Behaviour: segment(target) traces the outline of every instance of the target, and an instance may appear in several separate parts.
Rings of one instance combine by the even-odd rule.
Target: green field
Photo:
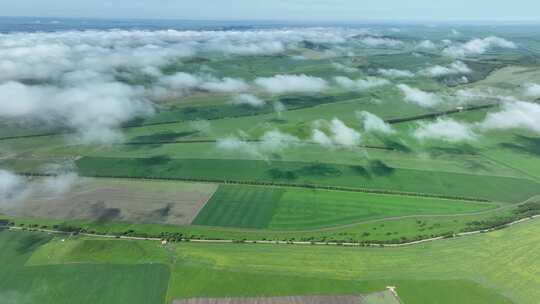
[[[199,213],[193,224],[200,225],[246,228],[265,228],[281,230],[288,229],[309,229],[342,225],[361,222],[367,220],[414,215],[431,215],[475,212],[496,208],[495,204],[467,202],[451,200],[390,195],[379,195],[356,192],[276,188],[249,186],[240,186],[226,185],[220,187],[211,199]]]
[[[67,269],[84,271],[85,279],[91,281],[93,276],[103,271],[118,273],[92,286],[96,288],[112,281],[129,269],[131,284],[121,284],[115,293],[105,294],[101,303],[112,303],[122,292],[128,292],[135,303],[163,303],[159,301],[144,301],[137,292],[137,270],[145,269],[147,277],[143,284],[155,284],[151,271],[161,267],[158,263],[168,264],[172,272],[167,293],[168,300],[195,297],[240,297],[321,294],[352,294],[376,292],[388,286],[396,286],[400,298],[406,303],[534,303],[538,296],[538,246],[539,227],[537,219],[507,229],[480,235],[401,248],[348,248],[329,246],[294,246],[199,244],[182,243],[161,247],[156,242],[144,241],[104,240],[82,238],[62,239],[29,232],[0,232],[4,258],[13,259],[13,264],[0,266],[12,279],[0,281],[0,289],[7,292],[13,285],[13,279],[40,281],[30,276],[42,273],[70,273]],[[49,275],[40,279],[62,295],[68,295],[85,302],[86,292],[71,294],[68,289],[83,282]],[[56,298],[41,297],[43,303],[55,302]],[[122,262],[114,257],[122,255],[126,257]],[[37,289],[27,295],[40,295]]]
[[[0,298],[3,303],[89,303],[120,303],[126,301],[133,303],[164,303],[169,275],[169,270],[164,264],[148,264],[134,265],[127,262],[120,264],[111,263],[79,262],[54,265],[25,266],[26,262],[37,248],[50,240],[51,236],[40,233],[10,232],[0,232],[0,243],[1,247],[0,258],[2,262],[0,281]],[[115,253],[124,256],[124,250]],[[112,248],[106,246],[107,252]]]

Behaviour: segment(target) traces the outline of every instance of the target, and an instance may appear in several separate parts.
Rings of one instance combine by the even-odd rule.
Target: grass
[[[197,297],[239,297],[323,294],[359,294],[380,291],[387,286],[396,286],[403,303],[535,303],[539,296],[540,279],[536,274],[540,269],[539,259],[540,245],[540,224],[536,220],[491,233],[400,248],[358,248],[315,246],[292,246],[182,243],[156,248],[173,257],[169,260],[171,273],[167,295],[167,300]],[[63,259],[51,258],[52,263],[62,260],[77,264],[61,264],[62,268],[86,264],[91,261],[96,269],[108,260],[97,261],[90,255],[72,251],[66,255],[65,251],[47,249],[48,253],[62,255]],[[104,248],[114,256],[130,250],[131,245],[119,246],[114,244],[123,240],[92,240],[87,246]],[[4,235],[16,234],[19,238],[37,235],[27,232],[5,232],[1,234],[3,248],[17,248],[19,242]],[[30,254],[51,237],[46,236],[27,253]],[[55,241],[49,246],[64,246],[65,243]],[[86,238],[65,241],[86,242]],[[126,260],[138,264],[139,258]],[[106,290],[100,295],[107,297],[111,296]],[[58,264],[38,267],[59,267]],[[152,242],[142,242],[145,247]],[[35,254],[43,256],[39,249]],[[38,266],[22,266],[27,269]]]
[[[497,206],[493,204],[477,203],[441,199],[412,197],[392,195],[379,195],[355,192],[279,188],[277,187],[263,187],[239,185],[222,185],[201,211],[193,223],[199,225],[245,228],[266,228],[280,230],[296,230],[329,227],[354,223],[369,220],[412,215],[465,213],[486,210]]]
[[[279,202],[284,192],[282,188],[262,188],[243,186],[224,186],[222,185],[207,203],[199,213],[192,224],[199,225],[248,228],[266,228],[272,219],[276,211]]]
[[[1,247],[0,258],[3,262],[0,268],[0,297],[3,303],[52,303],[56,304],[69,303],[108,304],[128,302],[133,303],[163,303],[169,276],[169,269],[162,264],[122,265],[108,263],[102,264],[77,262],[68,264],[32,266],[24,266],[26,261],[38,247],[48,242],[51,236],[41,233],[17,232],[6,231],[0,233],[0,243]],[[113,250],[114,254],[123,254]]]
[[[338,279],[348,281],[357,281],[359,290],[389,285],[397,286],[397,290],[405,303],[536,303],[539,293],[540,280],[536,274],[540,269],[538,261],[540,227],[537,220],[528,223],[492,233],[470,237],[396,249],[363,249],[345,248],[248,245],[244,246],[184,244],[178,246],[177,252],[182,257],[179,261],[193,267],[195,263],[206,269],[213,269],[217,271],[233,271],[238,274],[245,273],[253,278],[253,274],[263,274],[267,276],[289,274],[292,280],[299,281],[298,276],[310,278]],[[179,297],[184,287],[176,293],[174,288],[169,290],[169,297]],[[215,291],[226,293],[226,289],[216,286]],[[261,283],[251,278],[251,286]]]

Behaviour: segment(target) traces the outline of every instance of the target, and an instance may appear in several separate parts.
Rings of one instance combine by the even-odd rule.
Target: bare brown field
[[[154,223],[180,225],[186,225],[191,223],[197,214],[217,189],[217,185],[211,184],[177,182],[173,181],[144,181],[101,178],[79,178],[74,186],[64,194],[51,194],[38,189],[31,192],[24,200],[8,206],[0,207],[0,212],[11,216],[62,219],[81,219],[111,221],[121,221],[139,223]]]
[[[300,296],[278,297],[239,298],[199,298],[179,300],[173,301],[173,304],[399,304],[400,302],[391,292],[386,291],[364,295],[332,296]]]

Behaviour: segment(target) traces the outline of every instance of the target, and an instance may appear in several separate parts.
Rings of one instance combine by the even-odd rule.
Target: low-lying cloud
[[[472,55],[481,55],[494,48],[499,48],[514,49],[518,47],[515,43],[499,37],[492,36],[485,38],[477,38],[461,44],[449,46],[443,50],[443,54],[447,55],[452,57],[461,58]]]
[[[129,86],[118,82],[88,79],[85,83],[78,83],[72,86],[60,87],[47,85],[41,86],[33,86],[11,81],[0,85],[0,117],[11,118],[20,118],[35,119],[43,121],[60,121],[64,124],[78,131],[80,140],[85,143],[104,143],[122,140],[122,136],[118,128],[123,123],[135,117],[142,116],[147,116],[153,113],[153,105],[145,99],[142,88]]]
[[[309,76],[302,74],[300,75],[276,75],[273,77],[260,77],[255,79],[254,83],[263,90],[269,93],[275,94],[294,93],[315,93],[323,91],[327,89],[327,82],[323,79],[316,77]]]
[[[255,157],[266,159],[269,154],[276,153],[281,151],[289,146],[301,144],[301,140],[295,136],[276,130],[266,131],[258,140],[246,140],[244,137],[232,136],[217,140],[217,148],[221,150],[246,154]]]
[[[519,128],[532,131],[540,134],[540,105],[535,103],[520,101],[516,101],[514,102],[508,102],[504,103],[500,111],[489,113],[486,117],[484,121],[479,124],[480,128],[484,130],[493,130]]]
[[[395,133],[395,131],[390,124],[386,123],[383,119],[376,115],[366,111],[361,111],[356,113],[357,118],[360,120],[363,126],[363,130],[367,132],[379,133],[384,134],[391,134]]]
[[[38,195],[42,197],[52,198],[59,197],[71,190],[71,189],[78,180],[78,176],[76,173],[68,171],[62,172],[58,172],[54,169],[51,176],[31,180],[7,170],[0,169],[0,206],[7,207],[13,204],[21,203],[31,195]]]
[[[416,75],[414,73],[408,70],[392,69],[378,69],[377,72],[381,75],[386,77],[395,78],[408,78],[413,77]]]
[[[329,135],[319,129],[314,129],[312,133],[312,141],[323,146],[329,147],[336,146],[347,147],[351,147],[358,146],[361,142],[362,139],[361,134],[354,129],[349,127],[339,119],[335,118],[327,125],[329,133]]]
[[[472,72],[472,71],[466,64],[461,61],[456,61],[451,64],[447,66],[436,65],[425,69],[421,73],[433,77],[439,77],[449,75],[464,74],[468,74]]]
[[[423,122],[419,123],[419,127],[415,130],[413,135],[417,139],[422,141],[427,140],[436,140],[454,143],[472,141],[478,137],[474,132],[469,124],[461,123],[449,118],[439,118],[433,122]]]
[[[537,98],[540,97],[540,85],[538,84],[531,83],[526,85],[525,86],[525,95],[530,96],[528,97],[533,97]]]
[[[364,44],[371,47],[380,47],[395,48],[403,46],[404,43],[402,41],[394,39],[381,37],[376,37],[370,36],[362,39],[359,41]]]
[[[442,102],[442,99],[437,95],[433,93],[423,91],[419,89],[411,87],[405,84],[400,84],[397,86],[405,96],[405,101],[415,104],[422,107],[432,107]]]
[[[354,80],[343,76],[339,76],[334,78],[335,82],[340,86],[348,90],[360,90],[358,91],[366,90],[386,85],[391,83],[387,80],[382,78],[374,77],[368,77],[364,79],[358,79]]]
[[[237,105],[248,105],[254,107],[261,107],[265,105],[266,103],[265,101],[252,94],[241,94],[237,96],[232,100],[232,104]]]

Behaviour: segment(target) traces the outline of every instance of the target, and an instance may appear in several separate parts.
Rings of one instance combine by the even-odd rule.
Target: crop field
[[[321,190],[290,189],[247,186],[228,186],[221,186],[216,193],[194,220],[193,224],[202,225],[247,228],[292,229],[306,229],[336,226],[374,219],[380,219],[388,217],[396,217],[409,215],[467,213],[495,208],[495,204],[469,202],[450,200],[400,196],[378,195],[356,192],[340,192]]]

